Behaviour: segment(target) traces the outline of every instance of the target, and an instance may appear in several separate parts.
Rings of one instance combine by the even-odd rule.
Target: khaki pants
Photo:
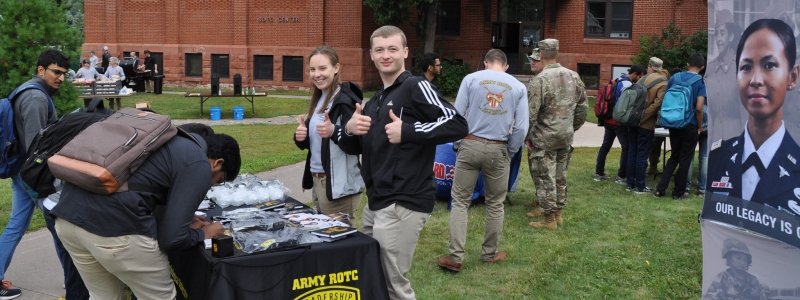
[[[368,205],[364,207],[362,217],[362,226],[360,231],[376,239],[380,245],[381,261],[385,277],[390,299],[416,299],[410,280],[404,275],[410,270],[413,257],[420,233],[431,214],[413,211],[398,205],[393,204],[385,208],[375,211],[370,210]]]
[[[504,217],[504,207],[503,203],[507,195],[510,166],[510,159],[506,144],[493,144],[471,140],[463,140],[459,148],[456,161],[452,192],[451,191],[452,201],[449,224],[450,236],[448,249],[450,257],[457,262],[462,262],[465,255],[465,247],[467,236],[468,210],[471,202],[473,191],[479,174],[482,170],[484,174],[485,200],[487,211],[484,239],[481,255],[481,260],[490,260],[494,258],[502,233]]]
[[[63,219],[56,219],[55,230],[73,260],[75,265],[84,281],[92,299],[107,299],[112,300],[123,299],[123,289],[127,285],[138,299],[176,299],[176,290],[169,272],[169,264],[166,255],[161,252],[155,239],[140,235],[128,235],[116,237],[104,237],[93,234]]]
[[[351,219],[355,217],[355,211],[360,202],[361,193],[356,194],[344,197],[334,201],[329,200],[326,193],[327,183],[326,178],[324,177],[313,176],[312,198],[316,209],[322,214],[329,215],[341,212],[343,213],[347,213],[350,219],[347,220],[347,223],[352,225]]]
[[[567,170],[570,158],[571,148],[548,151],[536,148],[529,152],[529,167],[532,179],[536,188],[536,197],[540,206],[546,214],[561,210],[565,207],[567,199]]]

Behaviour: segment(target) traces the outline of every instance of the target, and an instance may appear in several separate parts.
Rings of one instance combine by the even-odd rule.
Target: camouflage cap
[[[558,51],[559,49],[559,41],[556,39],[545,39],[538,42],[538,49],[542,51]]]
[[[541,61],[541,57],[540,52],[538,48],[535,48],[532,53],[527,57],[531,59],[533,60],[540,61]]]

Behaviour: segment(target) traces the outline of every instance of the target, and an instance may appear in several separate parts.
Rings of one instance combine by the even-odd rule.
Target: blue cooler
[[[243,120],[244,118],[244,108],[241,106],[234,106],[232,110],[234,120]]]
[[[450,143],[437,145],[433,169],[434,177],[434,181],[437,187],[436,195],[437,199],[448,201],[448,210],[450,206],[452,182],[455,172],[456,152],[453,151],[453,144]],[[484,192],[483,176],[481,174],[478,178],[472,198],[473,202],[479,199]]]
[[[448,211],[450,207],[452,180],[455,173],[456,152],[454,152],[452,143],[437,145],[433,169],[434,177],[434,181],[437,187],[436,194],[437,199],[448,201]],[[517,180],[521,162],[522,150],[519,150],[511,160],[511,165],[509,177],[509,193],[515,190]],[[484,195],[484,175],[480,174],[476,182],[472,197],[472,202],[475,203]]]
[[[217,121],[221,119],[221,108],[218,106],[212,106],[210,109],[210,120],[215,121]]]

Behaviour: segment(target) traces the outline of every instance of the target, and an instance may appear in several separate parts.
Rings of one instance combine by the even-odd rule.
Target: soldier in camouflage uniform
[[[528,223],[535,228],[544,228],[554,230],[563,222],[561,211],[566,203],[567,166],[569,161],[574,132],[580,128],[585,121],[587,106],[584,85],[577,73],[562,66],[557,62],[558,40],[546,39],[538,42],[538,48],[533,51],[539,53],[544,69],[530,81],[528,88],[529,94],[529,131],[526,142],[529,152],[529,166],[532,178],[536,187],[536,197],[545,217],[542,221]]]
[[[758,279],[753,275],[747,272],[752,262],[752,257],[746,244],[736,239],[728,238],[723,243],[722,256],[726,261],[728,269],[718,274],[703,297],[703,299],[767,299],[764,288],[760,284]]]

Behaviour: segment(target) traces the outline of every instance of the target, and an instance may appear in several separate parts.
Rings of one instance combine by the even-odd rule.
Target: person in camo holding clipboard
[[[350,144],[343,142],[357,137],[344,134],[344,126],[351,118],[355,110],[355,104],[361,103],[362,93],[358,86],[349,82],[341,82],[339,57],[335,50],[328,46],[319,46],[309,56],[309,76],[314,84],[313,93],[307,114],[299,116],[299,124],[294,135],[295,144],[301,149],[309,149],[302,179],[302,189],[311,189],[315,208],[324,214],[346,213],[349,217],[353,217],[365,186],[360,171],[358,155],[348,155],[342,150],[358,151],[358,149],[347,148]],[[348,218],[345,223],[352,224]]]
[[[708,176],[709,180],[707,190],[714,194],[740,198],[746,200],[759,202],[795,214],[800,214],[800,148],[786,129],[783,119],[783,110],[786,94],[797,87],[800,68],[796,64],[796,44],[791,27],[782,21],[775,19],[761,19],[752,23],[743,33],[736,51],[737,78],[741,104],[749,115],[743,134],[726,140],[717,140],[711,145]]]

